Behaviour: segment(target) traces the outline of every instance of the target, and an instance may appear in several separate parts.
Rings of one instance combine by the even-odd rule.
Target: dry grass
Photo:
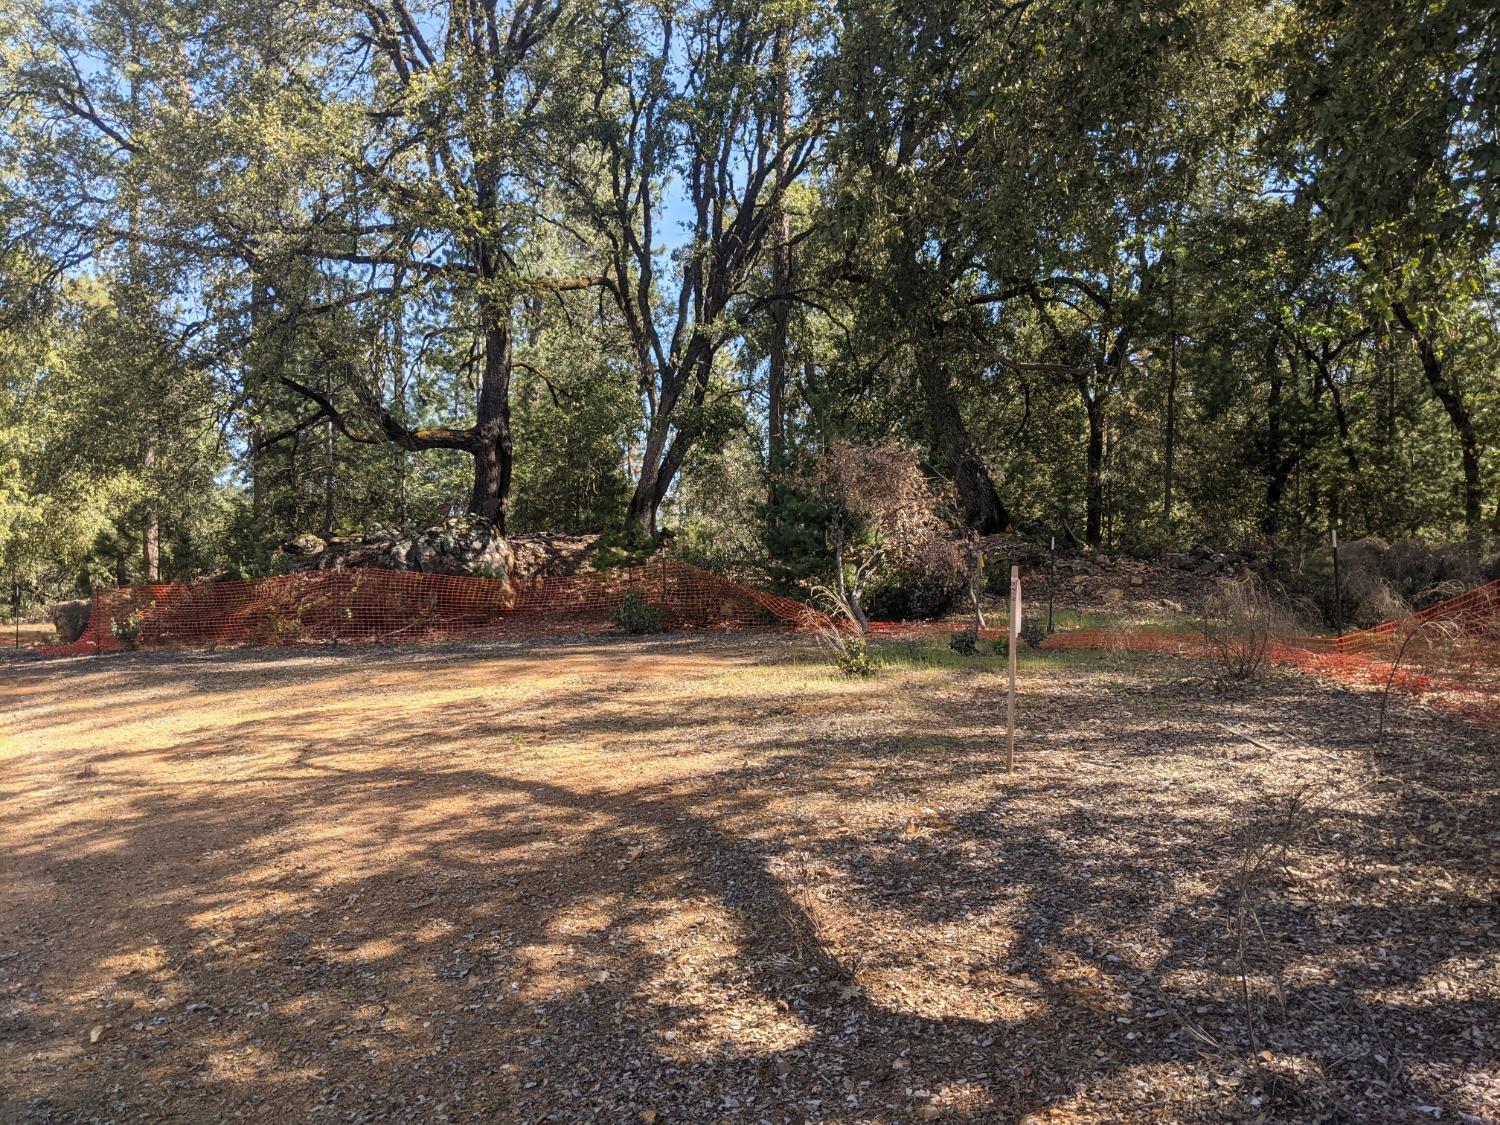
[[[704,638],[433,650],[147,655],[8,667],[0,688],[0,904],[0,1120],[156,1119],[582,1121],[974,1121],[1421,1120],[1500,1113],[1494,1037],[1500,1022],[1496,748],[1475,729],[1395,703],[1384,754],[1396,775],[1372,776],[1364,751],[1373,701],[1299,679],[1273,679],[1255,698],[1219,698],[1182,679],[1174,661],[1023,660],[1022,772],[1004,775],[1003,694],[994,672],[911,661],[853,681],[785,638]],[[1254,942],[1241,948],[1235,921],[1245,910],[1245,828],[1310,784],[1321,794],[1319,824],[1255,861]]]

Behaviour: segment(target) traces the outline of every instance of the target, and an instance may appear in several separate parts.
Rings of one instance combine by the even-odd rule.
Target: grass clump
[[[124,644],[127,650],[135,651],[138,647],[141,631],[149,608],[155,606],[154,601],[150,606],[138,609],[125,616],[112,620],[110,626],[112,635]]]
[[[960,656],[970,657],[978,654],[978,631],[971,627],[954,632],[949,639],[949,649]]]
[[[864,678],[873,675],[876,670],[876,663],[871,654],[868,643],[862,635],[855,634],[842,638],[841,643],[833,649],[833,657],[836,668],[843,674],[847,676]]]

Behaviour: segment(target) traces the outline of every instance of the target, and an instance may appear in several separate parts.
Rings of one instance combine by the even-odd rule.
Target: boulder
[[[311,559],[322,555],[328,546],[322,538],[307,532],[302,532],[281,544],[281,551],[297,559]]]
[[[450,516],[443,524],[426,530],[413,539],[405,555],[406,568],[426,573],[462,575],[509,579],[513,557],[511,548],[497,525],[485,517],[474,515]]]
[[[63,644],[71,643],[79,639],[87,629],[90,617],[91,603],[90,599],[78,599],[51,604],[46,608],[59,642]]]

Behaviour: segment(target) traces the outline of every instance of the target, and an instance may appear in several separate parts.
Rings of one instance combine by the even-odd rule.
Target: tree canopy
[[[1497,336],[1500,14],[1491,4],[1406,0],[1377,5],[1318,0],[1015,0],[1011,4],[713,0],[178,0],[18,0],[0,13],[0,555],[12,575],[57,592],[86,583],[263,571],[290,534],[425,525],[466,509],[513,531],[598,531],[645,543],[667,532],[702,555],[773,564],[794,575],[810,554],[831,557],[842,503],[817,484],[853,448],[911,450],[935,506],[972,534],[1025,531],[1096,548],[1148,552],[1195,542],[1259,542],[1289,558],[1324,536],[1480,536],[1500,531],[1500,340]]]

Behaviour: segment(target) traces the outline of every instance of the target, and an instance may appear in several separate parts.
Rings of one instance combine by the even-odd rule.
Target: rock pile
[[[1179,570],[1187,571],[1199,576],[1236,576],[1254,563],[1254,555],[1246,551],[1215,551],[1200,545],[1179,554],[1166,556],[1163,561]]]
[[[593,570],[599,542],[598,534],[578,535],[534,535],[516,536],[509,539],[512,555],[511,575],[513,579],[522,581],[540,577],[561,577]]]
[[[358,537],[335,537],[327,541],[309,533],[300,533],[282,545],[283,552],[292,558],[295,569],[310,570],[360,567],[506,579],[511,578],[513,557],[511,548],[496,524],[480,515],[449,516],[442,524],[413,535],[385,528]]]

